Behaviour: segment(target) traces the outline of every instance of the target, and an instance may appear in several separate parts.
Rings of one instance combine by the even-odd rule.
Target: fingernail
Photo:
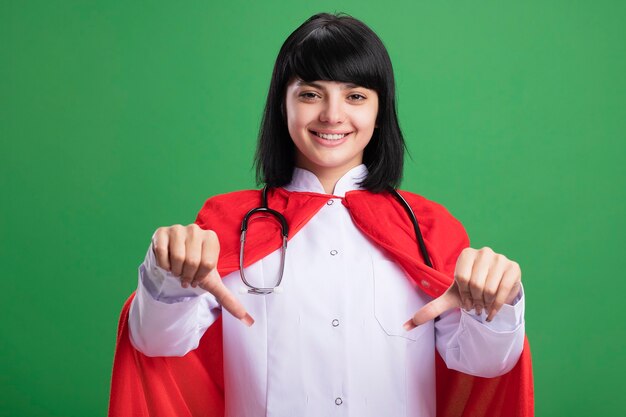
[[[246,326],[250,327],[254,324],[254,320],[247,312],[246,315],[241,319],[240,319]]]
[[[417,327],[412,321],[413,320],[408,320],[403,326],[403,328],[406,330],[404,331],[409,331]]]
[[[187,288],[188,287],[188,283],[184,281],[182,283],[181,281],[181,285],[183,288]]]

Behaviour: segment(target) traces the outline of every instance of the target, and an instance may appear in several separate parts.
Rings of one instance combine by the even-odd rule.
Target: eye
[[[366,99],[367,98],[363,95],[358,93],[353,93],[348,96],[350,100],[355,101],[361,101]]]
[[[298,95],[305,100],[313,100],[321,96],[314,92],[302,92],[302,93]]]

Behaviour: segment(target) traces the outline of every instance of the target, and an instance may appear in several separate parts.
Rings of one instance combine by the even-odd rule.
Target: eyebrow
[[[297,83],[298,86],[308,86],[323,90],[324,88],[322,85],[314,82],[307,82],[302,80],[298,80]],[[342,84],[341,88],[345,90],[346,89],[358,88],[359,86],[353,83],[342,83]]]

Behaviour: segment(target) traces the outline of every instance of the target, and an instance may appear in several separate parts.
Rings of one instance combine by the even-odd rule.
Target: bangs
[[[362,36],[355,36],[355,33],[333,25],[327,25],[314,30],[297,46],[287,63],[286,72],[299,78],[306,82],[312,82],[318,80],[328,81],[349,82],[363,87],[380,91],[384,81],[382,76],[379,72],[380,64],[373,51],[369,50]]]

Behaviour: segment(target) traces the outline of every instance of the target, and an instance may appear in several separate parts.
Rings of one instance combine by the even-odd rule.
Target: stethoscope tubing
[[[283,277],[289,231],[289,226],[284,216],[279,212],[268,207],[267,193],[269,188],[266,184],[262,191],[262,197],[261,206],[248,211],[242,221],[240,243],[240,252],[239,267],[242,280],[248,288],[247,292],[253,294],[264,295],[273,293],[281,283]],[[250,284],[245,277],[244,266],[244,250],[247,230],[249,221],[251,216],[259,212],[268,214],[275,218],[281,225],[281,230],[282,240],[280,273],[278,281],[274,287],[256,287]],[[432,268],[432,264],[420,229],[419,224],[414,212],[408,203],[400,193],[394,188],[390,186],[388,190],[399,202],[408,214],[413,226],[420,253],[421,253],[425,263]]]

